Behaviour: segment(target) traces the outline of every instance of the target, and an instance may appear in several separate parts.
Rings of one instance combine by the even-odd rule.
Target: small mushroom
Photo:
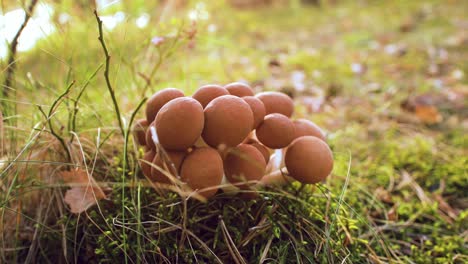
[[[293,178],[303,183],[315,184],[325,179],[331,172],[333,168],[333,155],[328,145],[322,140],[313,136],[304,136],[296,139],[291,143],[286,152],[285,157],[285,164],[288,171]]]
[[[229,92],[224,88],[221,86],[212,84],[210,85],[206,85],[199,88],[199,89],[191,96],[201,104],[203,108],[205,108],[207,104],[217,97],[225,95],[229,95]]]
[[[321,140],[326,141],[325,135],[321,128],[313,122],[306,119],[299,119],[293,121],[295,128],[295,134],[294,138],[297,138],[303,136],[314,136],[321,139]]]
[[[167,173],[175,177],[178,177],[180,170],[182,164],[184,159],[187,155],[187,151],[166,151],[165,155],[161,150],[155,156],[152,163],[156,166],[151,167],[151,176],[148,177],[154,182],[169,184],[172,182],[167,175]],[[165,172],[160,171],[165,169]]]
[[[192,98],[184,97],[180,97],[172,100],[162,107],[156,116],[155,123],[157,135],[159,139],[159,143],[167,150],[185,150],[194,145],[194,144],[200,136],[204,126],[204,117],[203,108],[199,102]]]
[[[265,106],[264,105],[262,101],[257,98],[253,96],[245,96],[241,98],[248,103],[253,113],[254,118],[254,122],[253,129],[255,129],[263,120],[266,114]]]
[[[177,89],[173,88],[166,88],[159,91],[152,95],[150,99],[148,100],[146,110],[146,116],[147,120],[149,123],[153,122],[157,114],[162,107],[168,102],[176,98],[180,97],[184,97],[184,93],[181,91]]]
[[[207,147],[200,148],[197,148],[187,155],[182,164],[180,176],[182,181],[186,182],[193,190],[197,190],[199,194],[207,198],[213,196],[218,190],[220,184],[221,184],[223,176],[223,162],[219,153],[214,149]],[[208,190],[201,190],[206,189]]]
[[[254,92],[252,88],[246,84],[239,82],[234,82],[224,86],[225,89],[232,95],[239,97],[249,96],[253,96],[254,94]]]
[[[136,121],[132,129],[134,138],[137,144],[141,146],[145,146],[146,144],[146,131],[148,127],[149,122],[145,119],[140,119]]]
[[[150,165],[154,159],[155,155],[156,155],[155,151],[151,150],[148,150],[144,155],[141,161],[140,162],[140,166],[143,173],[146,177],[150,178],[151,176],[151,165]]]
[[[245,144],[241,144],[236,147],[229,150],[224,161],[224,170],[226,177],[232,184],[241,183],[249,181],[259,181],[263,176],[265,172],[266,164],[265,160],[261,152],[255,147],[251,145]],[[246,184],[236,185],[242,189],[247,189],[250,185],[254,185],[256,183]]]
[[[257,148],[263,156],[265,160],[265,162],[267,165],[270,159],[270,150],[265,146],[260,143],[256,142],[252,143],[249,144],[256,148]]]
[[[273,113],[279,113],[284,115],[288,117],[291,117],[294,111],[294,103],[292,99],[288,95],[278,92],[269,91],[267,92],[262,92],[254,95],[263,102],[266,110],[266,115]]]
[[[216,98],[208,104],[204,110],[205,124],[202,134],[203,139],[210,147],[217,148],[223,144],[227,147],[234,147],[241,143],[248,135],[252,129],[254,120],[252,111],[247,103],[242,99],[232,95],[227,95]]]
[[[281,114],[276,113],[265,116],[263,121],[256,130],[256,135],[258,139],[261,143],[267,147],[274,149],[280,149],[285,147],[289,145],[294,138],[295,131],[293,122],[288,118]]]

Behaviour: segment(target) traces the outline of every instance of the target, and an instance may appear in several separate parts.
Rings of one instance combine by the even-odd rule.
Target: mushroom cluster
[[[305,119],[291,119],[294,111],[294,101],[287,95],[279,92],[269,91],[255,94],[252,88],[243,83],[235,82],[224,86],[216,85],[206,85],[199,88],[191,97],[185,96],[183,92],[174,88],[168,88],[158,91],[148,100],[146,108],[146,118],[136,121],[133,130],[136,143],[145,148],[145,153],[140,163],[143,174],[151,181],[158,184],[168,184],[183,183],[199,194],[207,198],[213,196],[221,186],[234,186],[239,190],[254,189],[259,185],[272,184],[281,184],[291,178],[307,184],[313,184],[322,181],[331,173],[333,166],[333,156],[322,130],[314,123]]]

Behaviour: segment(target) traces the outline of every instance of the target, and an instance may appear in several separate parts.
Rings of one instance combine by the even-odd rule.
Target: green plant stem
[[[47,116],[47,119],[49,126],[51,134],[58,139],[65,151],[67,155],[67,161],[71,163],[72,162],[71,155],[71,154],[66,144],[64,139],[59,135],[58,135],[54,129],[52,122],[52,115],[55,108],[62,98],[66,96],[70,91],[75,82],[76,81],[72,81],[63,93],[54,101],[49,110],[49,112]]]
[[[74,102],[74,105],[72,111],[71,124],[69,130],[69,131],[73,131],[76,132],[76,117],[78,113],[79,109],[78,104],[81,98],[92,79],[96,76],[97,72],[102,68],[103,64],[102,64],[98,66],[98,67],[91,75],[87,80],[83,86]],[[73,136],[70,140],[70,144],[73,140]]]
[[[104,52],[105,56],[105,68],[104,75],[107,87],[111,96],[112,102],[113,102],[119,126],[122,136],[126,137],[125,136],[125,133],[123,125],[120,111],[115,94],[115,91],[111,84],[109,76],[110,60],[110,56],[106,45],[103,37],[102,20],[100,20],[99,16],[96,10],[94,10],[94,13],[98,24],[99,36],[98,38],[100,42]]]

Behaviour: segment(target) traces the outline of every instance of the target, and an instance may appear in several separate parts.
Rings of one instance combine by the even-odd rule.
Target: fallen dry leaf
[[[430,94],[426,94],[415,96],[416,97],[411,97],[404,101],[401,106],[406,111],[414,113],[419,120],[427,124],[433,124],[438,123],[442,121],[442,117],[437,107],[439,105],[446,99],[438,94],[432,94],[428,93]]]
[[[64,171],[60,172],[61,179],[71,187],[65,194],[64,200],[70,207],[70,211],[77,214],[83,212],[92,206],[96,204],[99,200],[108,198],[101,187],[97,184],[93,177],[86,172],[80,169],[77,169],[69,171]]]
[[[397,221],[398,219],[397,209],[398,205],[396,203],[387,213],[387,219],[390,221]]]
[[[393,201],[391,193],[385,189],[381,187],[378,187],[374,192],[374,196],[381,201],[389,204],[393,204]]]
[[[429,124],[434,124],[439,123],[442,119],[442,118],[437,108],[433,106],[429,105],[419,105],[415,107],[415,113],[418,118],[423,122]]]

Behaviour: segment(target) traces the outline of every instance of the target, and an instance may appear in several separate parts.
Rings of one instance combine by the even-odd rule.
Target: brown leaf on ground
[[[429,124],[434,124],[439,123],[442,119],[442,118],[438,110],[435,106],[425,105],[419,105],[415,107],[415,113],[418,118],[423,122]]]
[[[393,206],[392,207],[387,213],[387,219],[390,221],[398,221],[398,217],[397,210],[398,205],[397,204]]]
[[[62,171],[59,175],[64,182],[68,184],[71,188],[65,194],[64,200],[70,207],[70,211],[77,214],[83,212],[92,206],[96,204],[99,200],[108,198],[104,192],[101,187],[97,184],[93,177],[86,172],[80,169],[76,169],[69,171]]]
[[[442,103],[443,99],[440,95],[432,94],[424,94],[413,97],[410,97],[401,104],[401,107],[406,111],[414,113],[418,118],[421,121],[428,124],[433,124],[438,123],[442,121],[442,117],[439,112],[437,106]]]
[[[391,193],[385,189],[381,187],[378,187],[374,192],[375,197],[381,201],[389,204],[393,204],[393,201]]]

